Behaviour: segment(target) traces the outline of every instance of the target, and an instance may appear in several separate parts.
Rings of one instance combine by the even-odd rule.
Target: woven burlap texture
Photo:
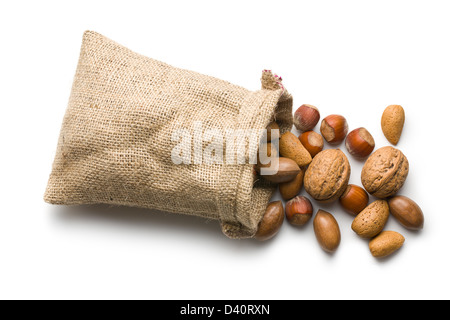
[[[174,67],[162,62],[140,55],[93,31],[85,31],[81,51],[68,105],[63,121],[52,170],[44,197],[45,202],[62,205],[103,204],[130,206],[198,216],[220,220],[224,234],[231,238],[250,238],[254,234],[276,187],[255,175],[251,164],[238,165],[216,164],[174,164],[171,157],[172,150],[179,142],[172,142],[172,133],[179,128],[193,129],[195,121],[201,121],[204,130],[264,129],[274,118],[280,125],[281,133],[290,130],[292,125],[292,97],[284,88],[279,77],[266,70],[262,73],[262,90],[252,91],[213,77]]]

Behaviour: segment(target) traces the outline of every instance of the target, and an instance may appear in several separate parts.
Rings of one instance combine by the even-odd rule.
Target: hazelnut
[[[375,142],[371,134],[364,128],[358,128],[348,133],[345,144],[348,151],[351,155],[357,158],[364,158],[370,155],[370,153],[374,150]]]
[[[266,211],[260,223],[259,224],[258,229],[255,235],[255,239],[262,241],[268,240],[276,235],[281,227],[284,219],[284,212],[283,205],[281,201],[276,201],[268,204]]]
[[[358,215],[367,206],[369,201],[369,197],[367,193],[363,188],[353,184],[349,184],[343,194],[340,198],[339,201],[343,208],[348,212],[354,215]]]
[[[308,198],[301,196],[297,196],[286,203],[285,211],[288,222],[294,225],[302,226],[306,224],[311,218],[313,213],[313,207],[311,202]]]
[[[326,141],[331,144],[338,144],[342,142],[345,138],[348,132],[348,125],[347,121],[343,116],[339,115],[329,115],[322,121],[320,129],[321,132]]]
[[[324,142],[322,136],[316,132],[312,131],[306,131],[299,136],[299,139],[302,144],[308,151],[311,155],[312,158],[316,155],[323,150],[324,144]]]
[[[302,131],[307,131],[311,130],[315,127],[318,122],[320,118],[320,114],[318,110],[315,106],[307,104],[303,104],[295,111],[294,116],[294,124],[297,130]]]

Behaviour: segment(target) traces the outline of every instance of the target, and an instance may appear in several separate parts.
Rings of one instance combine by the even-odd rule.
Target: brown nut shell
[[[275,157],[279,157],[278,151],[272,143],[268,142],[265,142],[260,144],[259,149],[257,155],[257,162],[256,167],[259,168],[263,166],[265,166],[261,163],[260,158],[260,152],[262,152],[263,156],[263,160],[265,156],[266,157],[268,158]]]
[[[383,231],[376,237],[369,242],[369,248],[372,255],[377,258],[383,258],[390,255],[401,248],[405,242],[405,238],[400,234],[396,232],[392,231]]]
[[[353,184],[349,184],[344,192],[340,198],[339,201],[342,207],[348,212],[354,215],[358,214],[367,207],[369,201],[369,197],[367,193],[363,188]]]
[[[340,115],[333,114],[328,116],[322,120],[320,131],[322,135],[327,142],[331,144],[338,144],[342,142],[345,138],[348,132],[348,124],[346,118]]]
[[[402,225],[406,228],[412,230],[418,230],[423,229],[424,221],[424,216],[422,211],[420,207],[414,201],[407,197],[403,196],[395,196],[388,200],[389,208],[391,213],[398,221]]]
[[[276,122],[272,122],[267,126],[266,131],[267,129],[267,141],[270,142],[272,141],[272,138],[276,138],[274,137],[276,136],[272,137],[272,130],[280,130],[279,126]]]
[[[367,129],[363,128],[358,128],[351,131],[347,136],[345,142],[346,147],[349,153],[356,158],[362,159],[370,155],[370,153],[374,150],[375,144],[374,138]]]
[[[285,210],[286,217],[289,223],[294,225],[301,226],[305,225],[311,218],[313,213],[313,206],[311,202],[308,198],[301,196],[296,196],[296,197],[287,202]]]
[[[323,138],[320,134],[314,131],[306,131],[299,136],[299,139],[303,146],[307,149],[313,159],[319,152],[321,152],[322,151],[324,147],[324,143]]]
[[[315,156],[313,160],[306,171],[304,179],[304,187],[308,194],[317,201],[326,202],[331,202],[337,200],[343,193],[346,189],[350,176],[351,169],[347,158],[341,150],[337,149],[326,149]]]
[[[301,167],[306,166],[311,163],[312,159],[310,154],[305,148],[297,137],[291,132],[286,132],[281,136],[279,144],[279,150],[281,156],[289,158],[293,160]]]
[[[340,243],[341,239],[340,229],[338,223],[333,215],[323,210],[319,210],[316,215],[313,222],[314,231],[318,242],[322,249],[327,252],[331,253],[336,251]]]
[[[303,186],[304,172],[302,169],[293,180],[284,183],[280,183],[279,186],[279,190],[282,197],[285,201],[289,200],[297,196]]]
[[[282,158],[277,158],[278,162],[278,170],[274,170],[270,169],[271,163],[264,165],[261,164],[260,166],[256,167],[258,171],[264,179],[274,183],[282,183],[286,182],[291,181],[302,171],[297,164],[292,159],[286,158],[280,157]],[[266,168],[269,174],[262,174],[262,168]]]
[[[298,131],[306,131],[311,130],[315,127],[318,122],[320,118],[320,114],[318,108],[312,105],[308,104],[304,104],[295,111],[294,116],[294,125]]]
[[[403,153],[399,150],[388,145],[387,147],[383,147],[374,152],[366,161],[362,169],[361,176],[361,180],[364,187],[371,195],[383,199],[395,195],[403,185],[407,177],[409,170],[409,162]]]
[[[262,241],[268,240],[276,235],[281,227],[284,220],[284,210],[283,205],[281,201],[276,201],[268,204],[266,211],[260,223],[259,224],[258,229],[255,235],[255,239]]]
[[[351,227],[353,231],[363,238],[371,238],[379,234],[383,229],[389,217],[389,209],[387,201],[381,200],[376,200],[359,213],[354,220]]]
[[[403,108],[399,105],[390,105],[384,110],[381,121],[381,125],[383,133],[388,141],[395,146],[398,143],[402,132],[405,120],[405,113]]]

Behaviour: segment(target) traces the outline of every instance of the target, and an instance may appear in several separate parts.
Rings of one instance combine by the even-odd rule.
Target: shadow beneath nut
[[[336,215],[336,204],[335,202],[329,203],[322,203],[315,200],[312,200],[314,211],[313,220],[315,217],[315,216],[319,210],[323,210],[330,213],[334,216]]]
[[[321,251],[323,256],[324,256],[331,261],[333,260],[334,256],[338,254],[339,248],[335,249],[337,250],[332,252],[328,251],[327,251],[320,247],[320,245],[318,245],[318,250],[320,250]]]
[[[134,236],[139,235],[141,239],[152,241],[178,241],[195,245],[207,242],[209,247],[211,244],[217,244],[217,248],[237,250],[242,249],[268,248],[275,239],[264,242],[257,241],[254,239],[247,239],[237,240],[228,238],[222,233],[220,225],[218,221],[195,216],[176,214],[154,210],[120,206],[100,205],[80,205],[78,206],[51,206],[52,216],[52,222],[59,228],[81,228],[88,231],[95,229],[95,233],[99,230],[112,230],[122,236]]]

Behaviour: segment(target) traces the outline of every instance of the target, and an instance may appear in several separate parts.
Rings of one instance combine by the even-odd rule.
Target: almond
[[[295,161],[298,165],[298,166],[302,167],[306,166],[311,163],[312,159],[311,155],[308,151],[302,144],[298,138],[291,132],[287,132],[282,135],[280,139],[279,146],[280,155],[291,159]]]
[[[376,237],[369,242],[369,249],[372,255],[377,258],[382,258],[387,256],[393,253],[402,247],[406,239],[400,234],[396,232],[392,231],[384,231]]]
[[[389,215],[389,207],[387,201],[383,200],[376,200],[359,213],[354,220],[351,227],[353,231],[363,238],[371,238],[379,234],[383,229],[388,219]]]
[[[403,128],[405,120],[405,113],[403,108],[399,105],[389,105],[384,111],[382,116],[381,123],[382,130],[384,134],[387,139],[391,144],[396,145],[399,141]]]

